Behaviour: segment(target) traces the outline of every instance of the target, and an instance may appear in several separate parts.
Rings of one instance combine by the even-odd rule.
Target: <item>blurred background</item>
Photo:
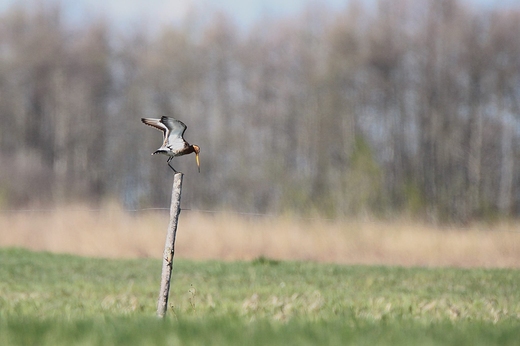
[[[173,165],[184,173],[183,207],[208,210],[223,209],[242,212],[307,215],[336,218],[358,215],[410,215],[419,219],[462,222],[520,215],[520,4],[516,1],[459,0],[297,1],[147,1],[89,0],[67,1],[4,1],[0,2],[0,209],[51,207],[80,202],[95,205],[110,199],[129,209],[169,206],[172,176],[164,156],[149,156],[161,143],[161,133],[140,123],[140,117],[174,116],[187,124],[186,140],[201,147],[201,174],[197,173],[194,155],[174,159]]]

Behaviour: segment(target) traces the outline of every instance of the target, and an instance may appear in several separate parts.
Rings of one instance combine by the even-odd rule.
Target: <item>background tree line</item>
[[[385,216],[400,212],[432,220],[459,221],[520,214],[519,120],[520,114],[520,10],[477,10],[458,0],[381,0],[370,10],[353,0],[343,12],[334,12],[311,4],[298,17],[279,19],[265,17],[249,30],[241,30],[224,14],[203,15],[194,11],[182,23],[151,30],[144,25],[122,32],[100,18],[74,26],[65,23],[60,6],[41,2],[33,6],[14,6],[0,16],[0,204],[5,207],[116,199],[129,208],[169,205],[171,174],[163,158],[149,156],[160,144],[160,133],[141,124],[139,118],[171,115],[188,123],[187,140],[201,146],[202,173],[198,176],[193,156],[174,160],[174,166],[186,173],[182,203],[193,208],[223,208],[254,212],[316,212],[333,218],[367,213]]]

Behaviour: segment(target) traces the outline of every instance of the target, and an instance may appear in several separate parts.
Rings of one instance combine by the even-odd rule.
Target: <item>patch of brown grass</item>
[[[308,220],[283,217],[242,217],[232,214],[207,214],[188,211],[183,211],[180,218],[176,244],[175,258],[237,260],[249,260],[263,256],[268,258],[284,260],[305,260],[351,264],[370,264],[416,266],[501,267],[520,267],[520,229],[516,223],[500,223],[492,227],[476,224],[466,228],[438,227],[405,220],[393,221],[340,221]],[[90,211],[85,208],[63,208],[57,211],[0,213],[0,243],[2,247],[14,246],[47,251],[113,258],[148,257],[161,258],[168,221],[167,212],[127,213],[115,207],[108,207],[102,211]]]

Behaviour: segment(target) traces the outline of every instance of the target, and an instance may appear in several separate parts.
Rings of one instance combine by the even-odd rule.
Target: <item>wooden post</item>
[[[171,276],[173,265],[174,250],[176,235],[178,219],[181,210],[180,206],[183,174],[179,172],[174,174],[170,211],[170,219],[167,232],[163,257],[163,262],[161,280],[161,284],[157,309],[157,315],[162,318],[166,313],[169,293]]]

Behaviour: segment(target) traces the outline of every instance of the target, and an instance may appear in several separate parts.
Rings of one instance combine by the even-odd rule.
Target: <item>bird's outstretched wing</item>
[[[185,145],[185,141],[183,137],[185,131],[186,131],[187,127],[184,123],[180,121],[170,117],[162,116],[160,121],[163,125],[169,129],[166,139],[165,137],[165,144],[170,150],[175,151],[182,150]]]
[[[155,128],[162,131],[163,133],[163,142],[164,140],[163,146],[165,145],[170,131],[168,127],[163,123],[162,123],[160,119],[145,118],[141,118],[141,121],[145,124]]]
[[[145,124],[153,127],[163,132],[163,144],[161,148],[167,148],[174,152],[184,149],[186,144],[183,135],[187,128],[187,126],[182,122],[173,118],[165,116],[162,116],[161,119],[145,118],[141,118],[141,121]]]

